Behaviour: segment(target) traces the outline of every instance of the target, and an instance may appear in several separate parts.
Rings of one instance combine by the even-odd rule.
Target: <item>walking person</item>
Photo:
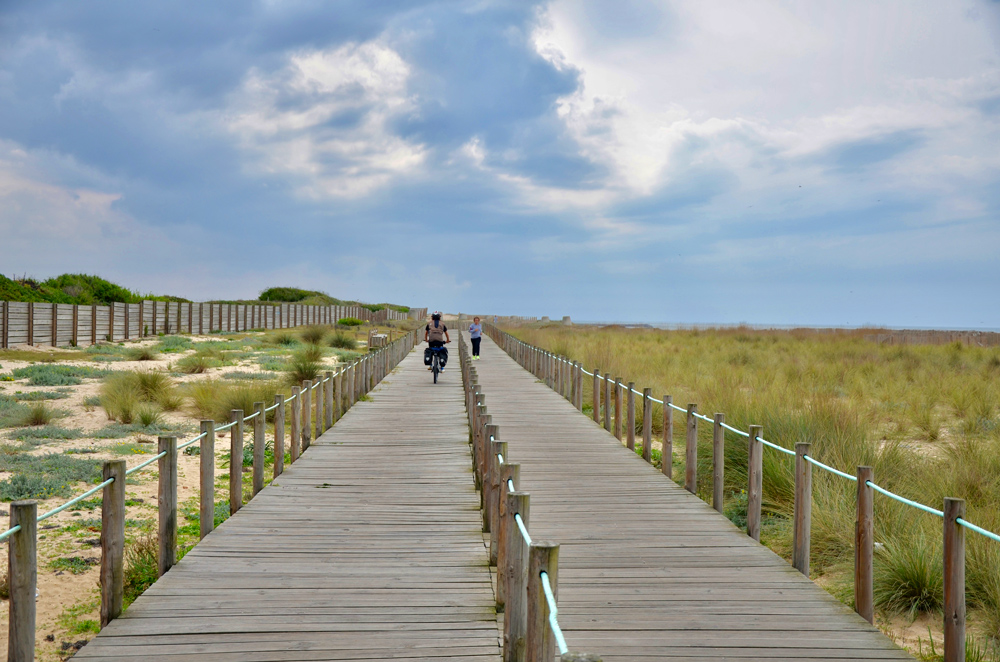
[[[479,317],[474,317],[473,322],[469,327],[469,331],[471,339],[472,349],[472,360],[480,360],[480,350],[482,329]]]

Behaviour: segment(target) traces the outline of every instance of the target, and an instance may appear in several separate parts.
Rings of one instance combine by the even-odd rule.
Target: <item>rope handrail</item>
[[[238,421],[233,421],[223,426],[217,427],[216,426],[215,431],[216,433],[221,432],[223,432],[229,429],[234,426],[237,422]]]
[[[549,606],[549,623],[556,640],[560,655],[564,655],[569,652],[568,648],[557,618],[558,612],[556,601],[551,588],[548,575],[545,571],[541,571],[540,577],[542,588]]]
[[[509,492],[513,492],[516,491],[512,479],[509,478],[507,481],[508,489]]]
[[[243,420],[244,423],[249,421],[253,419],[257,416],[257,412],[255,410],[255,412],[249,415],[244,417]]]
[[[272,407],[265,408],[265,413],[269,412],[278,408],[281,403],[276,403],[271,406]]]
[[[819,461],[808,455],[803,455],[804,459],[808,462],[823,469],[852,481],[857,482],[857,477],[834,468]]]
[[[93,488],[69,501],[37,517],[36,521],[41,521],[61,512],[81,501],[114,482],[114,478],[109,478],[104,481]]]
[[[532,544],[532,540],[522,519],[520,513],[515,513],[514,518],[517,525],[525,542],[530,546]]]
[[[181,450],[199,441],[207,436],[207,432],[204,432],[199,435],[184,443],[185,444],[178,445],[178,450]]]
[[[960,525],[970,529],[982,535],[995,541],[1000,542],[1000,535],[989,531],[969,522],[963,518],[956,518],[956,522]]]
[[[125,474],[127,476],[149,465],[163,457],[167,456],[167,451],[162,451],[162,452],[142,463],[126,471]]]
[[[869,480],[864,483],[878,492],[895,500],[940,517],[944,517],[944,512],[911,500],[889,491],[881,487]]]

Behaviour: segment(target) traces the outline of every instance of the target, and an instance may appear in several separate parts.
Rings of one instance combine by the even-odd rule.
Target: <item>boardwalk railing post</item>
[[[324,428],[324,432],[333,426],[333,418],[334,384],[333,371],[327,371],[324,373],[326,382],[325,385],[325,405],[324,409],[325,415]]]
[[[583,368],[582,363],[578,362],[576,364],[576,380],[575,395],[576,399],[575,403],[578,410],[582,412],[583,410]]]
[[[253,442],[253,464],[252,487],[252,495],[254,496],[262,490],[264,486],[264,469],[266,440],[265,431],[266,415],[264,402],[254,402],[255,416],[253,420],[253,429],[254,433]]]
[[[858,467],[857,484],[857,509],[855,543],[855,611],[871,624],[874,620],[873,581],[873,490],[868,484],[873,478],[872,467]]]
[[[627,388],[626,407],[627,416],[626,427],[626,445],[629,450],[635,450],[635,403],[634,382],[628,382]]]
[[[324,410],[325,402],[325,383],[322,378],[315,381],[318,386],[314,386],[315,394],[315,432],[313,438],[318,440],[325,430],[323,426],[325,418]]]
[[[302,407],[301,389],[298,385],[291,388],[291,412],[289,441],[290,461],[292,464],[298,459],[299,453],[301,418],[301,405]]]
[[[495,439],[491,445],[491,458],[492,466],[490,471],[491,489],[489,506],[491,519],[490,528],[490,564],[498,567],[500,516],[500,501],[503,490],[501,484],[501,467],[499,463],[498,454],[507,458],[507,443]],[[495,431],[498,426],[492,426]]]
[[[504,662],[525,662],[527,619],[528,546],[517,525],[514,515],[519,514],[525,527],[529,526],[530,494],[522,492],[513,492],[508,495],[507,508],[510,518],[511,534],[508,538],[507,565],[505,570],[507,590],[504,617],[503,656]]]
[[[593,375],[592,404],[593,408],[592,415],[595,423],[600,424],[600,371],[595,368]]]
[[[965,541],[964,530],[956,520],[965,516],[965,500],[945,497],[944,502],[944,662],[965,662],[965,624],[966,616],[965,593]]]
[[[158,461],[158,514],[159,518],[158,539],[159,544],[158,555],[158,573],[161,577],[176,563],[177,519],[177,438],[172,436],[158,437],[158,454],[165,453]]]
[[[724,418],[724,413],[716,413],[714,417],[713,430],[713,507],[717,512],[722,513],[724,509],[724,478],[725,456],[725,441],[723,424]]]
[[[762,426],[749,425],[748,476],[747,534],[756,541],[760,542],[761,507],[762,501],[762,468],[763,446],[759,439],[762,434]]]
[[[606,374],[603,378],[603,389],[604,411],[604,426],[606,431],[610,433],[612,430],[611,417],[612,413],[611,400],[611,381]]]
[[[497,608],[502,611],[505,607],[507,592],[507,574],[509,547],[509,540],[511,535],[519,536],[512,514],[508,508],[508,495],[517,490],[519,486],[519,473],[520,465],[515,463],[508,463],[506,454],[500,477],[500,488],[498,497],[499,507],[498,511],[499,529],[497,539]],[[508,480],[513,484],[513,490],[509,489]]]
[[[10,528],[21,526],[20,530],[10,536],[8,544],[9,619],[8,630],[8,662],[32,662],[35,658],[37,563],[37,500],[23,500],[10,503]]]
[[[343,401],[343,385],[344,369],[341,369],[336,375],[334,385],[334,420],[339,421],[342,415]]]
[[[616,438],[621,441],[623,437],[623,398],[621,377],[616,377],[614,385],[614,398],[615,402],[614,417],[614,433]]]
[[[798,442],[795,446],[796,455],[795,468],[795,489],[793,519],[793,566],[808,578],[810,573],[811,510],[812,493],[811,488],[811,464],[805,459],[809,452],[811,447],[810,443]]]
[[[542,587],[541,574],[547,573],[553,596],[558,600],[557,575],[559,544],[539,541],[532,543],[529,549],[529,562],[527,596],[526,662],[552,662],[555,656],[555,638],[549,623],[549,605]]]
[[[312,388],[313,382],[310,380],[303,380],[301,390],[301,396],[302,400],[301,409],[302,422],[301,427],[301,453],[309,448],[312,436]]]
[[[100,623],[102,628],[120,615],[123,608],[125,520],[125,480],[126,464],[125,460],[108,460],[103,463],[102,480],[115,479],[104,487],[102,498],[101,565],[100,579],[101,593]]]
[[[685,488],[693,494],[697,494],[697,430],[698,426],[697,409],[697,404],[689,404],[687,411],[687,427],[685,457]]]
[[[214,528],[214,465],[215,431],[214,420],[202,420],[201,425],[201,431],[204,436],[200,441],[200,453],[199,457],[200,467],[200,495],[199,522],[200,540],[208,535]]]
[[[274,403],[276,407],[274,410],[274,443],[273,448],[274,456],[273,477],[276,478],[283,472],[284,464],[284,443],[285,421],[285,405],[283,395],[279,393],[274,396]]]
[[[668,395],[663,395],[663,435],[661,469],[663,474],[672,480],[673,478],[673,419],[672,396]]]
[[[642,456],[645,461],[652,462],[652,420],[653,408],[651,398],[651,388],[644,388],[643,393],[643,427],[642,431],[643,439],[643,443]]]
[[[244,413],[242,409],[233,409],[230,421],[235,423],[230,430],[231,434],[230,445],[229,493],[230,515],[234,514],[242,507],[242,479],[243,457],[243,421]]]

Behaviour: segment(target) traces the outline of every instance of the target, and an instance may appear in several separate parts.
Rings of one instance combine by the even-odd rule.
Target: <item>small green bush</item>
[[[891,539],[877,552],[874,581],[874,595],[876,606],[889,612],[906,613],[911,620],[917,613],[938,611],[943,605],[943,575],[942,554],[940,546],[929,542],[925,536],[918,533],[913,537]]]
[[[193,348],[193,343],[189,338],[181,336],[164,336],[159,341],[157,348],[160,352],[167,353],[172,353],[185,351]]]
[[[185,385],[185,391],[190,397],[196,414],[205,419],[212,419],[218,424],[229,422],[231,410],[242,409],[246,415],[253,411],[254,402],[264,402],[269,406],[274,400],[274,396],[282,390],[277,381],[241,381],[205,380]],[[268,413],[268,419],[273,421],[273,411]]]
[[[67,485],[54,476],[17,474],[0,482],[0,501],[13,501],[25,499],[46,499],[58,496],[68,496],[70,492]]]
[[[151,347],[134,347],[128,349],[125,354],[126,359],[132,361],[149,361],[158,359],[159,356],[155,349]]]
[[[232,380],[257,381],[263,380],[268,381],[273,380],[278,376],[273,372],[245,372],[233,371],[222,375],[223,379]]]
[[[124,606],[128,606],[151,585],[158,579],[158,538],[154,536],[144,536],[137,539],[126,547],[124,557],[125,562],[124,577]]]
[[[195,354],[181,359],[175,364],[175,368],[179,371],[186,374],[203,374],[209,369],[221,366],[221,361],[209,357],[203,354]]]
[[[151,436],[165,436],[169,434],[179,432],[159,423],[155,423],[148,426],[143,426],[137,423],[128,424],[112,423],[88,435],[98,439],[118,439],[127,437],[136,434],[143,434]]]
[[[136,410],[136,422],[143,427],[158,426],[162,423],[163,419],[162,413],[158,407],[151,403],[141,403]]]
[[[345,317],[338,320],[338,325],[350,327],[363,325],[363,321],[357,318],[351,317]]]
[[[84,558],[82,557],[63,557],[52,560],[49,565],[53,570],[60,571],[67,571],[75,575],[82,574],[86,572],[92,567],[100,563],[99,559],[95,557]]]
[[[47,425],[60,415],[59,413],[53,410],[44,402],[36,402],[28,407],[21,420],[21,426],[42,426]]]
[[[149,421],[150,411],[149,405],[155,405],[159,409],[175,410],[181,406],[182,398],[176,391],[168,375],[160,372],[148,371],[144,372],[121,372],[111,376],[101,387],[101,404],[110,420],[116,420],[122,423],[129,424],[135,420],[141,409],[144,415]],[[139,406],[148,405],[144,408]]]
[[[321,356],[322,352],[314,345],[309,345],[302,349],[294,352],[286,367],[287,381],[293,385],[300,384],[305,380],[315,380],[322,368],[317,353]]]
[[[299,340],[297,336],[290,331],[284,330],[280,330],[272,333],[265,338],[264,342],[267,344],[285,346],[291,346],[299,344]]]
[[[37,364],[13,370],[12,375],[18,379],[28,379],[29,385],[44,386],[68,386],[81,384],[83,378],[98,378],[108,376],[109,372],[105,370],[101,370],[84,366],[73,366],[46,364]]]
[[[305,343],[312,344],[318,344],[322,343],[329,331],[328,327],[318,325],[306,326],[300,330],[300,336]]]
[[[357,341],[350,335],[342,331],[336,331],[329,339],[328,343],[331,347],[350,350],[353,350],[357,348]]]
[[[45,426],[23,428],[10,435],[13,439],[22,441],[30,439],[75,439],[80,438],[83,434],[82,430],[66,428],[52,425],[43,425]]]

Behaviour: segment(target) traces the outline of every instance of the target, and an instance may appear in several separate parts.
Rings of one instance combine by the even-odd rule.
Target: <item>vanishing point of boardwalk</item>
[[[492,662],[500,660],[493,593],[469,453],[467,425],[458,370],[436,386],[414,352],[371,394],[372,402],[359,402],[275,481],[204,540],[76,655],[75,659],[252,661],[265,660],[462,660]]]

